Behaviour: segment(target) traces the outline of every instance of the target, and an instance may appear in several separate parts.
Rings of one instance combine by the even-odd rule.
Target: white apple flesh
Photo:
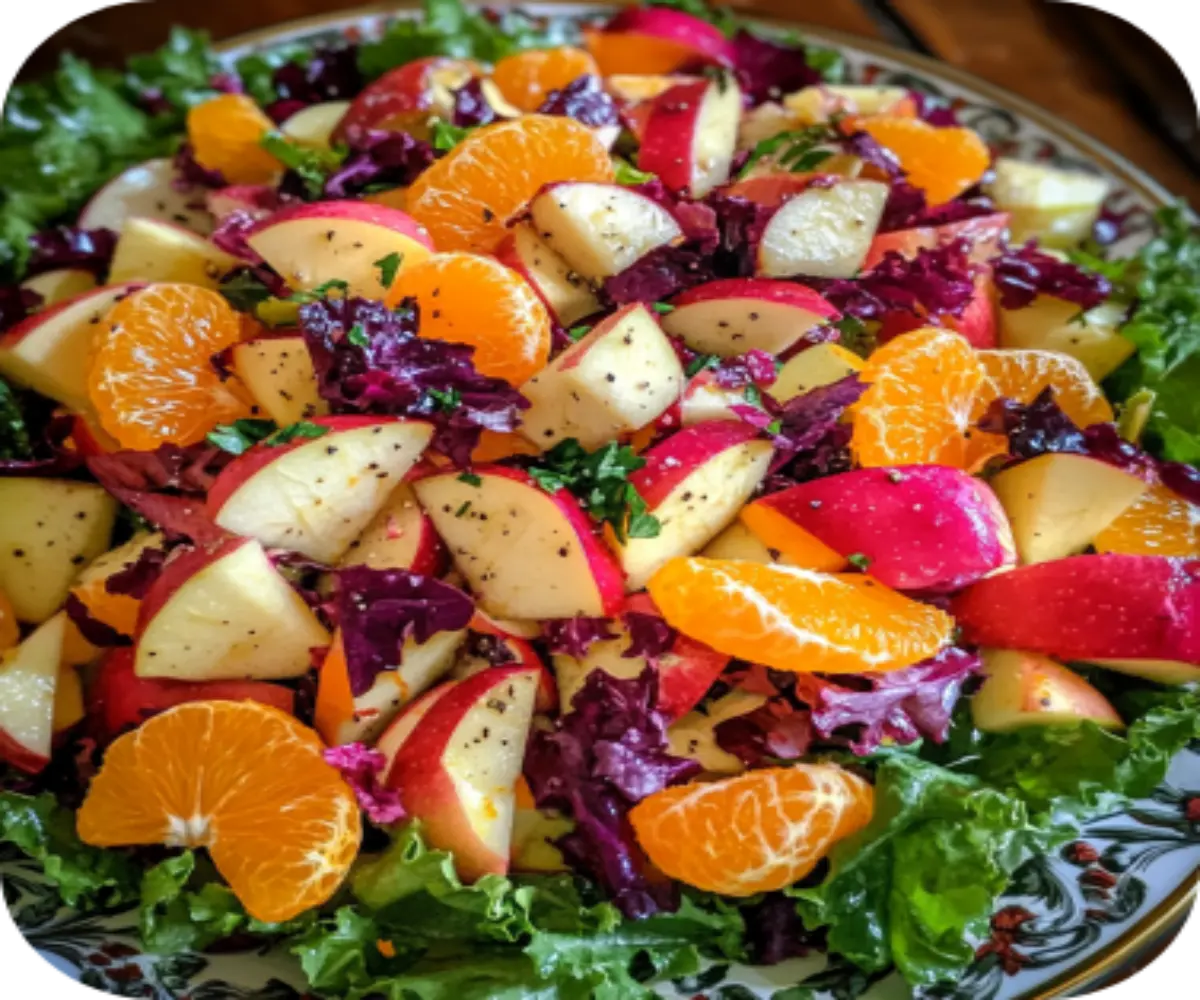
[[[800,276],[852,278],[862,266],[878,227],[889,192],[887,185],[871,180],[841,180],[828,187],[810,187],[784,202],[768,222],[757,250],[757,274],[764,277],[785,278]]]
[[[669,751],[675,756],[695,760],[709,775],[730,775],[742,773],[747,768],[741,759],[725,750],[718,744],[715,729],[723,722],[755,711],[767,702],[767,696],[736,689],[714,701],[704,710],[693,711],[671,724],[668,730]]]
[[[349,101],[326,101],[303,108],[286,119],[280,126],[280,132],[287,138],[299,144],[313,149],[328,150],[332,148],[332,135],[350,107]]]
[[[108,276],[109,284],[132,282],[162,282],[192,284],[211,289],[218,288],[222,277],[241,265],[242,261],[221,249],[204,237],[171,222],[132,216],[122,225]]]
[[[364,531],[349,547],[341,559],[341,566],[364,566],[374,569],[401,569],[424,575],[435,575],[443,562],[444,550],[432,520],[422,509],[411,486],[407,482],[397,486]]]
[[[1011,213],[1011,243],[1018,246],[1036,238],[1043,247],[1071,248],[1089,236],[1111,187],[1109,180],[1097,175],[1055,168],[1048,165],[999,157],[993,165],[993,179],[984,185],[984,190],[996,203],[998,209]]]
[[[170,158],[150,159],[127,169],[102,187],[85,206],[78,219],[78,226],[87,229],[104,228],[119,232],[127,220],[135,217],[173,223],[203,236],[209,235],[213,228],[213,218],[206,209],[203,193],[177,186],[178,172]]]
[[[790,358],[779,371],[769,390],[772,396],[779,402],[785,402],[820,387],[832,384],[861,371],[864,363],[861,358],[837,344],[821,343],[806,349]]]
[[[723,75],[718,78],[680,84],[654,98],[642,135],[638,161],[640,169],[656,174],[670,190],[700,199],[729,179],[731,163],[736,149],[742,106],[742,94],[732,75]]]
[[[282,427],[328,414],[328,403],[320,397],[312,359],[302,336],[281,336],[256,339],[235,345],[232,352],[232,368],[263,413]]]
[[[497,259],[521,274],[542,299],[556,320],[562,325],[568,327],[580,320],[601,310],[601,303],[588,282],[569,265],[566,260],[541,238],[529,223],[523,222],[514,226],[511,234],[496,252]]]
[[[0,759],[25,772],[35,774],[41,771],[49,762],[53,742],[56,687],[65,632],[65,615],[56,615],[44,624],[20,645],[0,656]]]
[[[1010,310],[1002,308],[998,310],[999,346],[1003,348],[1046,350],[1061,352],[1079,360],[1097,383],[1106,378],[1136,351],[1135,344],[1120,334],[1120,327],[1125,323],[1129,310],[1128,304],[1108,301],[1083,313],[1077,304],[1040,294],[1028,307]]]
[[[687,383],[680,405],[680,422],[683,427],[690,427],[700,423],[717,420],[740,421],[741,417],[732,407],[748,405],[743,389],[725,388],[719,384],[714,373],[706,370],[699,373]]]
[[[1091,721],[1109,730],[1123,728],[1123,721],[1110,703],[1096,688],[1070,669],[1043,655],[1020,651],[988,649],[983,651],[985,682],[969,703],[976,729],[985,732],[1004,732],[1028,726],[1065,725],[1082,721]]]

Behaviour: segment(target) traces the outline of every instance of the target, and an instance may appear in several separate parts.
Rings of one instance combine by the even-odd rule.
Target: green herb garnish
[[[721,360],[720,356],[709,354],[699,354],[689,362],[685,369],[685,374],[689,377],[695,376],[702,371],[719,367]]]
[[[585,337],[591,330],[593,326],[584,324],[573,327],[567,330],[567,336],[573,341],[577,342]]]
[[[622,157],[616,157],[613,161],[616,183],[625,186],[639,186],[650,182],[656,179],[656,175],[652,173],[643,171],[632,165],[629,161]]]
[[[468,472],[464,472],[457,477],[457,480],[471,486],[478,487],[482,485],[482,478],[476,474]]]
[[[241,455],[258,443],[267,439],[277,432],[278,428],[274,421],[262,419],[240,419],[229,425],[218,425],[205,436],[208,442],[224,451],[234,455]]]
[[[436,150],[443,151],[451,150],[471,134],[478,127],[462,127],[438,120],[433,123],[431,143]]]
[[[4,380],[0,379],[0,459],[22,459],[30,457],[32,453],[32,445],[21,407],[13,390]]]
[[[346,334],[346,340],[354,346],[364,348],[370,345],[370,339],[363,325],[359,323],[355,323]]]
[[[266,440],[266,445],[270,447],[277,447],[291,442],[298,439],[316,439],[324,436],[330,432],[330,428],[307,421],[299,421],[281,429]]]
[[[327,180],[344,162],[347,152],[345,147],[325,150],[304,146],[287,138],[278,132],[269,132],[260,139],[260,145],[283,165],[297,175],[304,183],[307,197],[312,201],[322,197]]]
[[[834,151],[823,147],[837,138],[834,122],[814,124],[803,129],[785,132],[756,143],[739,176],[744,178],[764,159],[773,157],[779,168],[796,173],[802,173],[814,170],[833,155]]]
[[[219,285],[218,290],[234,309],[247,313],[254,313],[258,305],[274,297],[272,291],[250,269],[235,271],[232,276]]]
[[[438,408],[446,412],[454,412],[461,404],[462,400],[461,393],[456,389],[451,389],[447,391],[435,389],[428,389],[428,395]]]
[[[393,252],[374,262],[374,266],[379,269],[381,286],[389,289],[395,280],[403,261],[403,253]]]
[[[861,553],[852,553],[846,556],[846,561],[858,569],[865,572],[869,568],[871,561],[869,557]]]

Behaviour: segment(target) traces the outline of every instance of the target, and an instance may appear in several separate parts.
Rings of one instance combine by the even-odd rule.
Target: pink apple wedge
[[[879,264],[887,253],[893,252],[911,260],[922,251],[956,240],[966,240],[971,246],[970,259],[977,263],[983,263],[993,257],[1008,230],[1010,215],[1005,211],[936,226],[917,227],[876,234],[863,266],[865,270],[870,270]]]
[[[747,405],[744,388],[727,388],[720,385],[714,372],[710,370],[705,370],[692,377],[685,389],[678,408],[678,413],[671,422],[661,418],[658,427],[665,429],[675,426],[689,427],[703,422],[715,420],[740,421],[740,417],[733,407]]]
[[[333,131],[332,137],[335,142],[344,141],[351,129],[376,129],[411,132],[423,138],[428,118],[436,116],[448,121],[452,113],[454,101],[453,91],[466,83],[479,72],[479,67],[468,61],[441,57],[427,57],[408,62],[387,72],[369,85],[357,95]]]
[[[965,642],[990,647],[1027,650],[1046,654],[1061,660],[1107,661],[1120,660],[1155,661],[1200,665],[1200,563],[1166,557],[1106,554],[1078,556],[1022,567],[977,582],[955,597],[951,610],[961,628]]]
[[[1004,732],[1028,726],[1063,725],[1088,719],[1109,730],[1123,728],[1123,721],[1111,704],[1094,686],[1068,668],[1043,655],[1022,651],[992,649],[982,652],[985,678],[983,685],[971,699],[970,706],[975,727],[984,732]]]
[[[879,181],[839,179],[829,185],[810,185],[800,193],[783,202],[767,223],[757,248],[756,274],[763,277],[786,278],[801,276],[836,278],[851,278],[861,269],[879,224],[890,189]]]
[[[856,470],[807,482],[757,500],[741,514],[743,520],[763,543],[803,564],[813,537],[843,557],[860,556],[868,573],[885,585],[900,590],[953,591],[1016,563],[1016,550],[1005,509],[986,484],[954,468],[929,465]]]
[[[478,618],[472,624],[472,633],[448,674],[452,680],[464,680],[486,670],[513,667],[525,668],[537,671],[539,680],[534,709],[539,713],[551,713],[558,709],[559,696],[555,677],[542,661],[536,650],[527,640],[502,633],[479,632]]]
[[[489,874],[503,875],[508,871],[515,805],[515,788],[520,775],[533,714],[538,682],[538,671],[519,667],[499,667],[456,682],[430,704],[401,743],[388,770],[387,783],[399,791],[407,814],[419,821],[431,847],[452,852],[459,877],[470,882]]]
[[[437,575],[446,564],[446,552],[432,520],[422,509],[410,484],[402,483],[395,489],[363,532],[348,548],[341,560],[342,567],[360,565],[376,569],[402,569],[422,575]]]
[[[310,421],[313,428],[323,432],[318,437],[302,436],[278,447],[263,441],[227,465],[209,491],[206,510],[218,526],[236,534],[256,538],[269,547],[288,549],[325,563],[335,563],[365,529],[422,454],[432,435],[432,424],[417,420],[353,415],[325,417]]]
[[[206,237],[213,231],[213,217],[206,209],[203,190],[178,185],[179,174],[171,159],[161,158],[146,161],[128,168],[104,185],[87,203],[79,216],[78,225],[86,229],[104,228],[118,232],[129,218],[137,217],[173,223]]]
[[[575,272],[563,257],[541,238],[529,223],[523,222],[517,224],[495,253],[498,260],[519,273],[537,293],[557,321],[566,328],[601,310],[601,303],[592,288],[582,276]]]
[[[338,200],[296,205],[285,208],[263,220],[247,236],[247,244],[278,272],[293,290],[310,290],[335,279],[348,282],[347,295],[382,300],[387,290],[379,262],[398,254],[400,270],[426,259],[433,251],[433,242],[423,226],[407,214],[395,208],[359,201]]]
[[[662,324],[666,332],[681,338],[693,351],[727,357],[743,354],[750,350],[760,350],[775,355],[787,350],[815,328],[839,320],[841,313],[816,291],[798,283],[766,279],[738,279],[712,281],[685,292],[671,300],[674,310],[663,317]]]
[[[38,308],[45,309],[59,304],[97,287],[97,280],[91,271],[78,268],[60,268],[54,270],[43,272],[21,282],[21,288],[36,293],[41,299]]]
[[[737,141],[743,94],[731,75],[714,80],[704,79],[677,85],[653,100],[642,133],[638,162],[640,169],[656,174],[672,192],[702,198],[728,179]]]
[[[456,566],[487,613],[501,618],[545,619],[610,616],[621,604],[624,589],[621,570],[596,535],[594,527],[576,499],[564,488],[549,494],[526,472],[509,467],[492,465],[473,468],[470,482],[453,473],[422,478],[413,484],[419,501],[431,517]]]
[[[18,646],[0,656],[0,759],[20,770],[32,774],[39,773],[49,762],[52,747],[56,689],[65,634],[66,617],[61,613],[50,619]]]
[[[660,528],[656,537],[628,538],[620,544],[610,532],[608,536],[625,572],[628,591],[641,590],[652,575],[671,558],[695,554],[731,524],[766,474],[774,447],[747,424],[713,420],[680,430],[645,453],[646,465],[629,476],[629,481],[646,503],[649,512],[657,519]]]

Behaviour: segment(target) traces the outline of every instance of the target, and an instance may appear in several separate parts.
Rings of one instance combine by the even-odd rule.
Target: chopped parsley
[[[453,412],[461,405],[462,399],[461,394],[456,388],[446,391],[435,389],[428,389],[428,395],[438,409],[447,412]]]
[[[459,481],[471,486],[478,487],[482,485],[482,478],[476,474],[468,472],[464,472],[457,477]]]
[[[270,447],[277,447],[291,442],[298,439],[315,439],[325,436],[330,430],[328,426],[319,425],[309,421],[299,421],[281,429],[267,439],[266,444]]]
[[[349,283],[342,279],[330,279],[308,291],[299,291],[294,293],[289,297],[289,301],[302,304],[320,301],[328,297],[331,292],[340,292],[344,298],[349,290]]]
[[[330,428],[303,420],[279,429],[272,420],[256,419],[240,419],[229,425],[218,425],[206,436],[209,443],[233,455],[241,455],[259,443],[267,447],[278,447],[299,439],[313,439],[321,437],[329,433]]]
[[[820,123],[802,129],[785,132],[757,143],[743,167],[740,177],[745,177],[764,159],[773,158],[778,168],[796,173],[802,173],[814,170],[833,155],[833,151],[825,145],[837,139],[835,122]]]
[[[247,313],[254,313],[260,304],[274,298],[270,289],[251,269],[244,269],[235,272],[219,286],[218,290],[234,309]]]
[[[361,323],[355,323],[346,334],[346,340],[354,346],[366,348],[370,343],[370,339],[364,327]]]
[[[378,260],[373,265],[379,269],[381,285],[389,289],[395,280],[403,261],[403,253],[393,252]]]
[[[478,127],[459,127],[443,121],[438,120],[433,123],[431,142],[434,149],[443,152],[451,150],[469,136]]]
[[[758,387],[751,383],[743,388],[743,396],[747,403],[753,406],[762,407],[762,394]]]
[[[697,375],[702,371],[719,367],[721,360],[720,356],[709,354],[699,354],[688,363],[685,370],[685,374],[689,377]]]
[[[463,517],[471,508],[471,501],[469,500],[463,502],[461,506],[456,511],[454,516],[457,518]]]
[[[639,186],[656,180],[656,175],[639,169],[622,157],[616,157],[613,162],[616,182],[624,186]]]
[[[280,133],[272,131],[264,135],[259,144],[284,166],[298,176],[305,186],[305,193],[309,200],[317,200],[323,196],[325,185],[329,177],[340,168],[348,152],[344,147],[326,150],[305,146],[287,138]]]
[[[567,330],[567,336],[573,341],[577,342],[585,337],[591,330],[593,326],[584,324],[573,327]]]
[[[865,572],[869,567],[872,561],[865,554],[859,553],[850,553],[846,558],[849,563],[858,569]]]
[[[6,382],[0,379],[0,459],[17,459],[28,458],[32,453],[32,445],[22,410],[14,392]]]
[[[652,306],[653,311],[660,315],[665,315],[669,314],[675,310],[677,306],[664,302],[655,302]]]

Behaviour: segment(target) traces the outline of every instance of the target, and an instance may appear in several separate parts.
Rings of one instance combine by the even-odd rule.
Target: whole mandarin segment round
[[[931,658],[951,640],[954,619],[935,607],[911,599],[862,574],[830,574],[789,566],[683,556],[668,561],[649,581],[647,589],[666,621],[682,634],[731,656],[796,673],[860,673],[898,670]]]
[[[986,402],[1002,397],[1029,404],[1048,386],[1054,390],[1055,401],[1072,421],[1081,426],[1110,422],[1115,418],[1112,407],[1098,385],[1081,362],[1072,356],[1055,351],[1026,349],[979,350],[978,357],[991,383],[990,396]]]
[[[1133,555],[1148,555],[1189,558],[1200,558],[1200,508],[1158,483],[1149,489],[1096,537],[1093,544],[1097,552]]]
[[[865,780],[835,765],[801,764],[786,768],[764,769],[710,783],[698,782],[664,789],[641,800],[628,816],[639,843],[651,861],[667,875],[696,888],[739,898],[781,889],[807,876],[837,842],[867,826],[873,816],[874,790]]]
[[[530,285],[516,272],[491,258],[467,253],[448,253],[435,255],[402,271],[388,293],[387,302],[392,307],[406,299],[413,299],[419,309],[419,335],[475,347],[474,364],[481,373],[519,385],[545,367],[550,355],[552,322],[544,303]]]
[[[872,116],[858,120],[858,126],[897,157],[911,184],[923,190],[930,205],[939,205],[952,200],[980,182],[991,165],[991,153],[983,139],[973,130],[965,128],[939,128],[913,117]]]
[[[561,90],[578,78],[600,73],[596,62],[588,52],[575,47],[565,46],[552,49],[520,52],[501,59],[493,69],[492,78],[504,97],[516,107],[525,112],[536,112],[552,91]]]
[[[915,464],[937,464],[966,469],[971,457],[969,443],[980,414],[979,403],[988,377],[973,348],[959,334],[931,326],[900,335],[870,355],[858,377],[869,386],[850,411],[853,424],[851,449],[856,461],[865,468]]]
[[[201,441],[212,427],[252,415],[249,403],[224,382],[211,362],[212,356],[242,339],[244,331],[240,316],[219,293],[188,284],[155,284],[132,294],[118,302],[105,317],[96,332],[88,378],[89,397],[103,429],[127,449],[152,450],[167,442],[186,445]]]
[[[544,185],[558,181],[612,182],[615,173],[607,149],[587,126],[562,116],[529,115],[479,128],[421,174],[406,192],[406,210],[429,230],[438,251],[468,251],[486,253],[494,251],[508,234],[507,224]]]
[[[103,847],[161,844],[170,847],[206,848],[218,870],[252,917],[269,922],[285,921],[327,901],[339,887],[358,853],[362,832],[361,815],[353,791],[322,757],[324,746],[313,731],[284,712],[252,702],[210,702],[185,703],[156,716],[112,743],[77,815],[78,834],[85,843]]]
[[[283,164],[260,146],[263,137],[276,129],[274,123],[250,96],[239,94],[222,94],[189,109],[187,117],[187,134],[197,162],[205,169],[219,171],[228,183],[253,185],[273,183],[284,171]]]

